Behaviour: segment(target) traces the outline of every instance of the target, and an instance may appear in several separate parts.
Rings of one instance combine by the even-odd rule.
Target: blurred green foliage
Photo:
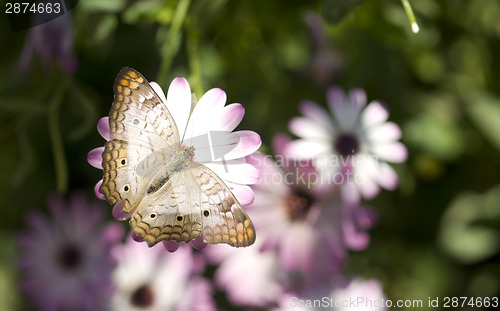
[[[79,67],[74,74],[63,70],[57,61],[47,68],[39,56],[34,56],[26,72],[19,71],[20,57],[28,32],[11,32],[5,13],[0,16],[0,124],[0,195],[1,217],[0,300],[14,307],[18,301],[13,264],[16,249],[12,246],[15,233],[22,229],[23,215],[32,208],[44,208],[46,194],[56,191],[66,194],[69,189],[83,188],[91,193],[101,173],[86,163],[87,152],[104,143],[95,129],[96,121],[110,110],[114,77],[123,66],[138,69],[147,79],[158,81],[165,90],[172,78],[181,75],[187,78],[198,98],[208,89],[218,86],[227,92],[229,102],[241,102],[247,110],[240,129],[251,129],[261,134],[266,152],[275,133],[287,131],[287,121],[298,114],[297,104],[303,99],[312,99],[324,105],[326,86],[335,84],[346,88],[361,87],[366,90],[369,100],[380,99],[391,109],[390,119],[400,125],[410,155],[407,164],[395,165],[400,177],[400,187],[394,192],[385,192],[370,202],[380,214],[380,224],[372,232],[372,243],[366,251],[351,254],[347,270],[351,274],[380,278],[390,299],[403,299],[452,296],[500,296],[499,210],[500,156],[500,1],[426,0],[411,1],[421,31],[413,35],[401,3],[393,0],[341,1],[334,0],[290,1],[245,0],[113,1],[81,0],[71,13],[74,52]],[[306,16],[315,12],[322,18],[323,42],[319,47],[313,30],[307,26]],[[338,65],[329,72],[320,72],[329,68],[328,61]],[[182,4],[186,15],[180,17]]]

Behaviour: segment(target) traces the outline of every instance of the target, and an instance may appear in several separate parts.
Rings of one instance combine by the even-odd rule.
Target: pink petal
[[[186,79],[181,77],[176,77],[172,82],[168,90],[166,101],[166,106],[174,119],[181,137],[182,138],[185,132],[191,110],[191,103],[192,97],[190,87]]]
[[[92,150],[88,153],[87,158],[88,163],[94,167],[102,170],[103,169],[102,164],[102,155],[104,151],[105,148],[103,147],[99,147]]]
[[[370,127],[376,124],[384,123],[388,118],[389,114],[387,108],[383,106],[380,102],[376,101],[371,101],[368,105],[364,110],[361,115],[362,122],[366,127]]]
[[[281,133],[279,133],[273,136],[273,148],[276,155],[279,156],[283,157],[285,154],[286,147],[291,140],[289,136],[285,134]]]
[[[167,240],[168,241],[163,241],[162,243],[164,247],[168,252],[172,253],[176,251],[180,247],[180,243],[179,242]]]
[[[123,209],[125,205],[125,201],[123,200],[119,201],[114,205],[112,212],[112,216],[116,219],[121,221],[122,220],[128,219],[135,211],[135,209],[132,211],[128,213],[124,212]]]
[[[100,194],[99,190],[103,182],[103,179],[100,179],[96,184],[94,188],[94,190],[96,197],[102,200],[105,200],[105,196],[101,193]]]
[[[401,142],[395,142],[390,144],[380,144],[373,147],[373,152],[382,159],[391,162],[400,163],[406,161],[408,153],[406,148]]]
[[[342,184],[341,189],[340,187],[341,192],[341,196],[344,202],[349,205],[355,205],[359,203],[361,198],[360,199],[360,194],[357,188],[354,184]]]
[[[143,240],[133,232],[131,232],[130,235],[134,241],[139,243],[146,242]]]
[[[245,109],[242,105],[237,103],[233,103],[224,107],[221,117],[220,124],[221,129],[228,131],[233,131],[240,123],[245,113]]]
[[[291,119],[288,125],[289,130],[298,137],[325,140],[331,139],[331,134],[327,128],[323,127],[321,123],[309,118],[300,117],[296,117]]]
[[[189,242],[192,247],[198,250],[200,250],[204,249],[207,245],[203,240],[203,236],[201,234],[201,236]]]
[[[241,205],[250,205],[254,200],[254,193],[252,189],[249,186],[236,184],[229,185],[229,183],[227,183],[231,190],[233,194],[238,200]]]
[[[99,119],[97,126],[98,131],[102,137],[108,141],[113,139],[113,137],[110,131],[109,122],[109,117],[101,117],[103,118]]]
[[[247,156],[253,153],[258,150],[262,143],[261,138],[256,132],[250,131],[239,131],[234,133],[239,136],[240,139],[236,147],[226,154],[224,158],[228,160],[240,158]]]

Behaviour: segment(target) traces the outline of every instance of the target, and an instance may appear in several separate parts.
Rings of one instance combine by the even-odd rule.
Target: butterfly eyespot
[[[124,186],[123,190],[125,191],[129,191],[129,189],[130,189],[128,185]]]
[[[133,122],[134,125],[138,125],[139,124],[139,120],[138,119],[134,119]]]
[[[150,218],[156,218],[157,214],[155,213],[151,213],[150,216]]]
[[[210,215],[210,212],[207,210],[204,210],[203,214],[206,218],[207,217]]]
[[[176,220],[177,218],[177,221],[182,221],[183,220],[183,216],[179,216],[181,215],[177,216]]]
[[[122,165],[126,165],[126,161],[127,163],[126,159],[122,159],[121,162]]]

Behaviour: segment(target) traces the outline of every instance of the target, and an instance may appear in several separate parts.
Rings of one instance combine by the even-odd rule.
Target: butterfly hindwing
[[[251,221],[247,214],[225,183],[214,172],[204,165],[194,162],[189,162],[189,171],[197,182],[197,186],[201,189],[202,200],[201,201],[201,211],[203,222],[203,236],[204,242],[209,244],[226,243],[235,247],[241,247],[248,246],[254,243],[255,239],[255,230]]]
[[[167,182],[154,192],[143,199],[138,209],[132,216],[130,220],[131,228],[135,234],[152,246],[161,241],[166,240],[171,240],[179,242],[188,242],[200,236],[202,229],[202,223],[200,211],[200,195],[198,187],[192,187],[189,176],[183,171],[179,171],[169,178]]]

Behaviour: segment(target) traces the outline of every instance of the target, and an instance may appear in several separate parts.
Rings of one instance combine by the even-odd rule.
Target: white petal
[[[262,143],[260,136],[256,133],[252,131],[239,131],[234,133],[239,136],[239,141],[237,145],[224,156],[227,160],[234,159],[244,157],[249,155],[253,153],[258,150]],[[215,152],[214,152],[214,154],[220,154]],[[213,139],[212,142],[213,144]]]
[[[370,128],[367,133],[368,139],[375,143],[386,142],[391,142],[397,140],[401,138],[402,134],[400,127],[396,124],[392,122],[386,122],[388,123],[383,123],[377,126]]]
[[[373,147],[373,152],[382,159],[387,161],[392,162],[400,163],[406,161],[407,157],[407,149],[402,143],[398,142],[387,144],[379,144]]]
[[[384,162],[380,162],[379,165],[378,174],[376,175],[376,179],[379,184],[386,189],[390,190],[394,190],[397,186],[398,182],[398,177],[396,173],[392,167],[388,164]]]
[[[331,138],[330,132],[322,124],[317,122],[312,119],[303,117],[296,117],[291,119],[288,125],[289,128],[292,133],[302,138],[314,138],[327,140]]]
[[[329,154],[331,150],[327,143],[320,141],[306,140],[301,139],[290,142],[285,149],[285,154],[293,158],[300,159],[307,159],[316,158],[322,155]]]
[[[316,121],[329,131],[333,135],[335,132],[330,115],[327,111],[320,106],[314,102],[310,101],[303,101],[299,106],[300,112],[305,116],[315,121]]]
[[[385,122],[388,118],[388,111],[380,102],[376,101],[371,101],[368,105],[364,110],[361,115],[361,120],[365,127],[368,127]]]
[[[258,182],[259,178],[259,171],[253,166],[247,163],[237,164],[210,163],[209,163],[205,164],[205,165],[214,171],[221,179],[240,184],[254,184]]]
[[[195,107],[188,122],[185,139],[188,139],[193,137],[207,135],[211,131],[223,131],[225,126],[222,126],[220,120],[223,113],[223,107],[226,100],[226,93],[220,89],[211,89],[202,97]]]
[[[191,92],[190,87],[186,79],[181,77],[177,77],[171,82],[167,95],[166,102],[165,102],[168,109],[175,121],[180,135],[182,140],[182,138],[185,132],[191,108]]]

